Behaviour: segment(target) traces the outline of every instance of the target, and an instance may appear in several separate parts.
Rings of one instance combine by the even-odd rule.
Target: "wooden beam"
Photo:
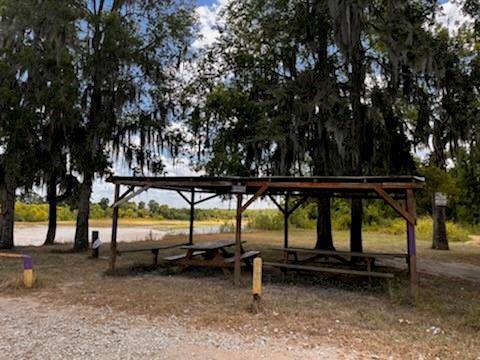
[[[132,192],[135,188],[134,186],[130,186],[122,195],[120,195],[118,200],[121,200],[126,196]],[[112,206],[113,208],[113,203]]]
[[[176,190],[179,195],[188,203],[191,204],[190,198],[189,200],[180,190]],[[193,192],[193,189],[192,190]]]
[[[114,208],[116,208],[143,192],[149,189],[151,187],[148,185],[145,186],[131,193],[130,195],[126,196],[122,199],[117,199],[111,207]]]
[[[375,190],[384,201],[389,205],[401,216],[406,220],[413,225],[415,225],[415,221],[416,221],[414,216],[403,208],[400,204],[389,195],[382,188],[377,187]]]
[[[196,205],[209,200],[214,198],[218,196],[220,196],[220,194],[215,194],[213,195],[212,195],[202,199],[196,201],[195,204]]]
[[[242,206],[241,207],[240,209],[242,213],[259,197],[265,193],[269,186],[267,183],[266,183]]]
[[[179,191],[189,191],[192,189],[190,188],[181,187],[165,186],[151,186],[151,188],[162,190],[169,190],[178,192]],[[213,190],[201,190],[197,188],[196,191],[196,193],[203,193],[210,194],[217,191]]]
[[[114,273],[115,269],[117,252],[117,235],[118,219],[119,207],[116,205],[113,209],[112,230],[111,237],[111,243],[110,248],[111,252],[110,257],[110,271]],[[114,203],[118,202],[119,195],[120,189],[120,185],[116,183],[115,187],[114,198]]]
[[[273,195],[268,195],[271,200],[277,207],[282,213],[285,213],[285,209],[280,205],[274,197]]]
[[[288,210],[287,210],[289,215],[290,215],[296,210],[304,203],[309,199],[307,198],[309,197],[305,196],[296,202],[292,208]],[[288,207],[286,208],[288,209]]]
[[[279,188],[284,190],[311,189],[338,190],[374,190],[379,187],[385,189],[393,190],[395,189],[399,190],[423,188],[423,183],[408,183],[394,182],[390,183],[386,182],[381,183],[341,182],[303,182],[295,181],[275,182],[255,180],[254,180],[244,182],[247,187],[261,187],[267,183],[270,189],[275,189]]]

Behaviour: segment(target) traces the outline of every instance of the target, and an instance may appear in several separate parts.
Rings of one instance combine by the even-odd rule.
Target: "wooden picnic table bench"
[[[368,270],[366,271],[340,268],[326,267],[312,266],[292,264],[285,263],[271,262],[263,262],[264,266],[270,266],[282,269],[302,270],[306,271],[317,272],[322,272],[340,274],[358,275],[361,276],[376,277],[390,279],[394,277],[394,275],[390,273],[377,272]]]
[[[235,245],[235,240],[220,240],[190,245],[180,246],[180,248],[188,251],[184,254],[166,257],[164,260],[173,262],[182,269],[192,266],[207,267],[221,268],[225,274],[229,274],[227,268],[233,268],[235,260],[235,255],[227,250],[227,249]],[[248,268],[252,266],[251,260],[261,253],[258,251],[251,251],[245,252],[242,245],[241,250],[242,251],[241,260]]]
[[[296,262],[308,262],[323,257],[331,257],[347,264],[352,263],[352,259],[361,259],[368,266],[373,266],[376,258],[400,258],[404,259],[408,262],[408,254],[398,253],[384,253],[362,252],[339,251],[333,250],[310,249],[304,248],[297,248],[287,247],[289,248],[274,249],[277,250],[283,251],[284,255],[284,261],[288,261],[290,256],[293,255]],[[312,256],[300,261],[298,259],[298,254],[308,254]]]
[[[408,255],[399,253],[383,253],[361,252],[339,251],[315,249],[297,248],[287,247],[289,248],[272,249],[284,252],[283,262],[271,263],[264,264],[284,269],[300,270],[357,275],[372,277],[393,278],[393,274],[373,271],[374,262],[376,258],[404,258],[408,260]],[[331,257],[336,259],[345,264],[349,265],[353,264],[357,265],[363,263],[358,261],[352,262],[352,259],[361,259],[366,266],[365,270],[337,268],[323,266],[303,265],[314,261],[322,257]],[[312,255],[304,259],[299,259],[298,254]],[[293,261],[289,260],[291,255],[293,255]]]
[[[160,251],[160,250],[164,250],[171,249],[184,246],[184,245],[188,245],[188,243],[184,243],[180,244],[160,245],[149,246],[147,247],[141,247],[129,249],[125,249],[117,250],[117,255],[126,254],[124,253],[146,252],[151,252],[153,255],[153,265],[156,266],[158,265],[158,255]]]

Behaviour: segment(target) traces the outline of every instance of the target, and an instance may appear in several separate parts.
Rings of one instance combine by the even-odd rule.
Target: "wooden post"
[[[193,233],[194,219],[194,215],[195,195],[195,189],[193,188],[191,192],[190,209],[190,218],[189,237],[189,244],[192,245],[193,243]]]
[[[407,243],[409,262],[410,280],[411,288],[411,292],[412,296],[415,301],[418,299],[418,276],[416,262],[416,246],[415,225],[414,223],[407,221]],[[406,192],[406,206],[407,210],[411,216],[415,219],[416,218],[415,201],[413,190],[409,189]]]
[[[99,242],[97,242],[99,238],[99,232],[97,231],[92,231],[92,237],[91,241],[92,255],[93,258],[98,258],[99,256],[99,249],[100,245]]]
[[[289,219],[290,214],[289,207],[289,193],[287,193],[285,197],[284,216],[284,248],[288,248],[289,244],[288,240],[289,234],[288,235]]]
[[[254,299],[255,300],[259,300],[262,294],[262,269],[263,263],[262,258],[258,257],[254,259],[253,264],[253,277],[252,292]]]
[[[117,205],[118,206],[114,206],[113,211],[112,229],[111,238],[111,250],[110,265],[110,269],[113,273],[115,270],[116,259],[117,253],[117,236],[118,218],[119,206]],[[120,186],[119,184],[115,184],[114,203],[115,203],[119,200]]]
[[[23,278],[24,286],[28,288],[32,287],[34,282],[33,271],[33,264],[32,259],[29,255],[24,255],[23,258],[23,265],[24,269]]]
[[[236,223],[235,246],[235,252],[234,275],[234,281],[236,286],[240,286],[241,266],[241,235],[242,213],[242,194],[237,194],[237,200]]]

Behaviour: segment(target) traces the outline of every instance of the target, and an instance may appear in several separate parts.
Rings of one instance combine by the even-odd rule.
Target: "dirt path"
[[[56,359],[60,358],[79,359],[132,359],[137,358],[152,359],[226,359],[230,360],[243,359],[317,359],[321,358],[338,359],[354,359],[358,357],[354,354],[346,354],[339,349],[319,346],[312,348],[305,348],[300,344],[291,345],[277,339],[266,337],[251,337],[251,334],[227,333],[190,329],[180,323],[175,317],[149,320],[141,316],[132,316],[112,311],[109,307],[99,309],[83,306],[65,306],[48,304],[32,298],[0,298],[0,358]]]

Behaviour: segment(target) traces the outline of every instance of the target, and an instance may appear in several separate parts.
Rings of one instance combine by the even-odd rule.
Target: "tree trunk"
[[[88,240],[89,224],[90,198],[92,190],[92,184],[93,176],[90,174],[85,174],[83,182],[80,186],[80,190],[78,204],[78,211],[76,225],[76,229],[74,243],[74,251],[84,251],[88,249],[89,244]]]
[[[350,250],[353,252],[363,252],[362,235],[362,230],[363,208],[362,199],[352,199],[351,204],[351,220],[350,243]]]
[[[446,230],[446,221],[445,206],[435,206],[435,194],[434,192],[432,201],[433,233],[432,249],[448,250],[449,248]],[[443,135],[445,130],[438,120],[433,122],[433,139],[434,157],[433,155],[434,165],[446,173],[446,160],[444,136]]]
[[[435,201],[433,198],[432,204],[433,226],[434,226],[433,233],[432,249],[443,250],[449,250],[449,246],[447,237],[446,226],[446,210],[445,206],[435,206]]]
[[[49,204],[49,215],[48,230],[45,242],[45,245],[50,245],[54,244],[55,240],[56,233],[57,219],[57,180],[55,172],[53,172],[50,177],[49,181],[47,185],[47,200]]]
[[[16,188],[14,182],[6,176],[5,187],[2,202],[2,226],[0,238],[0,249],[10,249],[14,247],[14,230],[15,196],[15,192]]]
[[[317,239],[315,247],[316,249],[329,250],[335,250],[333,243],[332,235],[331,222],[331,218],[330,197],[321,197],[317,199]]]

